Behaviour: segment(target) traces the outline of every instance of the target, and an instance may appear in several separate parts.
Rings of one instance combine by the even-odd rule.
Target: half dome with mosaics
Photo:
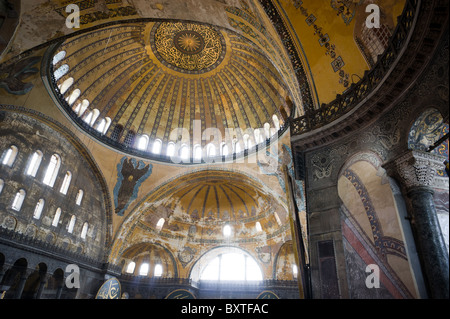
[[[195,144],[204,147],[214,139],[208,137],[195,138],[194,123],[198,123],[202,133],[208,128],[218,129],[222,136],[222,140],[215,139],[215,156],[231,156],[235,154],[247,154],[259,144],[276,137],[294,108],[290,92],[278,70],[262,50],[251,41],[229,30],[205,24],[165,21],[121,23],[103,27],[71,37],[53,47],[49,65],[53,89],[62,107],[81,128],[103,142],[124,151],[159,160],[167,161],[171,146],[188,142],[191,158]],[[246,139],[243,132],[251,132],[265,129],[259,137],[251,135]],[[225,140],[227,129],[235,129],[234,135]],[[225,142],[230,144],[225,153],[220,146]]]

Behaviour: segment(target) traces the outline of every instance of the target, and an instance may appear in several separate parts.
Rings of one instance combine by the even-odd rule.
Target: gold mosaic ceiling
[[[147,134],[151,140],[160,139],[166,144],[170,141],[170,133],[176,128],[186,128],[192,135],[193,121],[200,120],[202,132],[207,128],[219,128],[224,136],[225,128],[262,128],[266,122],[273,128],[275,124],[272,119],[274,114],[283,122],[283,115],[289,114],[289,93],[278,72],[258,47],[242,37],[226,30],[203,24],[175,22],[139,22],[114,25],[94,30],[65,40],[55,52],[66,51],[65,58],[54,66],[54,70],[64,64],[69,65],[69,72],[59,79],[58,84],[71,77],[75,81],[65,93],[66,100],[77,87],[82,93],[71,106],[75,107],[85,99],[89,101],[89,110],[98,109],[100,114],[94,127],[104,118],[109,117],[112,123],[105,135],[110,137],[115,125],[122,125],[124,134],[130,131],[138,135]]]

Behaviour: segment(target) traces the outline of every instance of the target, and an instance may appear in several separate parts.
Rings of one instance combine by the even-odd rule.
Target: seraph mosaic
[[[117,215],[122,216],[131,203],[137,198],[139,187],[152,173],[152,164],[146,164],[140,160],[138,163],[136,159],[132,158],[123,157],[117,167],[118,176],[116,185],[113,191],[114,196],[115,212]]]

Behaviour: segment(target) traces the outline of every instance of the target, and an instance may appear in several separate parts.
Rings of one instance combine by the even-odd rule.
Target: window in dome
[[[265,139],[270,139],[271,135],[272,136],[271,132],[271,128],[269,123],[265,123],[264,126],[264,133]]]
[[[83,99],[81,103],[79,103],[74,107],[72,108],[75,113],[80,117],[83,115],[90,104],[90,103],[87,99]]]
[[[260,223],[261,222],[256,222],[255,227],[257,231],[258,232],[262,232],[262,227]]]
[[[180,155],[181,159],[186,160],[188,160],[190,155],[189,151],[189,147],[188,146],[184,144],[180,149]]]
[[[193,156],[196,163],[200,162],[202,158],[202,149],[200,144],[195,144],[193,150]]]
[[[42,152],[38,150],[39,151],[34,152],[30,159],[26,172],[26,176],[27,175],[34,177],[36,176],[38,170],[42,160],[43,154]]]
[[[55,65],[59,62],[63,60],[66,55],[66,51],[61,51],[59,52],[54,56],[52,60],[52,64]]]
[[[222,156],[228,156],[229,154],[229,149],[228,144],[227,144],[224,142],[222,142],[221,147],[221,152]]]
[[[160,154],[161,153],[162,145],[162,141],[160,139],[156,139],[153,143],[152,149],[152,153],[156,154]]]
[[[136,263],[132,261],[132,262],[129,263],[126,269],[126,273],[131,274],[133,274],[136,266]]]
[[[175,143],[171,142],[169,142],[167,147],[166,154],[167,156],[171,156],[171,157],[175,155]]]
[[[272,117],[273,122],[274,126],[278,132],[279,129],[280,131],[280,123],[277,115],[275,113]]]
[[[149,137],[146,135],[141,135],[138,139],[137,145],[137,149],[142,150],[146,150],[149,142]]]
[[[74,82],[74,81],[73,77],[69,77],[71,78],[66,79],[62,84],[58,86],[61,94],[62,94],[66,93],[69,88],[71,87]]]
[[[4,180],[2,179],[0,179],[0,194],[1,194],[4,187]]]
[[[55,81],[57,81],[69,71],[69,66],[68,64],[64,64],[58,68],[54,73]]]
[[[230,237],[232,233],[232,229],[230,225],[229,226],[228,224],[224,226],[223,229],[223,235],[226,237]]]
[[[216,155],[216,148],[214,144],[213,143],[209,143],[207,146],[207,157],[215,157]]]
[[[161,277],[162,275],[163,269],[161,264],[156,264],[154,270],[154,276],[157,277]]]
[[[26,194],[25,190],[21,189],[16,193],[16,194],[11,207],[13,210],[20,211],[21,208],[26,195]]]
[[[75,89],[66,99],[66,100],[70,106],[71,105],[78,99],[81,94],[81,90],[79,89]]]
[[[149,271],[149,264],[147,263],[143,263],[140,267],[139,271],[139,275],[142,276],[147,276]]]

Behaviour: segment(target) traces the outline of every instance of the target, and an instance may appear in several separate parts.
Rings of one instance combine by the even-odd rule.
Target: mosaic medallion
[[[225,41],[220,32],[209,26],[200,24],[163,22],[164,23],[156,23],[151,33],[151,46],[154,54],[164,65],[180,72],[193,74],[211,71],[221,63],[225,55]]]

